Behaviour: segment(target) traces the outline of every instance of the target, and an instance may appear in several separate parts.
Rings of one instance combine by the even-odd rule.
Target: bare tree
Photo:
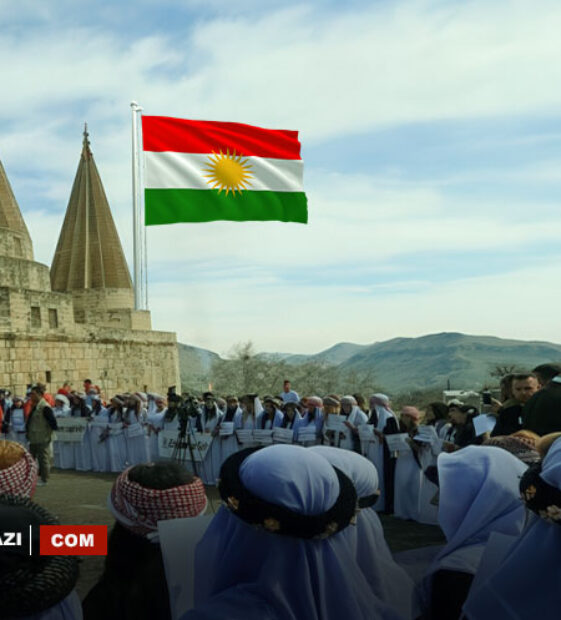
[[[490,369],[489,373],[491,377],[496,378],[501,378],[506,375],[511,374],[515,374],[524,371],[518,364],[512,363],[499,363],[493,365]]]
[[[373,371],[345,371],[336,366],[324,362],[310,361],[299,364],[289,364],[283,359],[264,356],[256,353],[252,342],[237,344],[229,353],[226,359],[217,360],[213,364],[211,370],[212,383],[216,392],[223,393],[232,392],[238,394],[253,392],[264,394],[278,395],[282,388],[283,380],[288,379],[301,396],[316,394],[339,393],[343,394],[361,392],[368,394],[376,390]]]

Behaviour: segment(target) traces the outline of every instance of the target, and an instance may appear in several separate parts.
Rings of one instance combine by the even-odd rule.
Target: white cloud
[[[561,266],[542,265],[495,276],[472,278],[441,284],[425,283],[421,291],[410,293],[395,291],[373,297],[366,297],[352,287],[325,284],[304,289],[274,282],[245,280],[215,283],[210,281],[172,287],[158,285],[152,288],[151,304],[155,327],[177,330],[178,340],[211,349],[224,355],[235,342],[252,340],[259,350],[301,353],[315,353],[337,342],[348,341],[364,344],[389,339],[396,336],[412,337],[434,332],[451,331],[532,340],[560,341],[555,331],[558,322],[559,292],[550,285],[561,277]]]
[[[176,24],[169,32],[137,37],[104,28],[82,5],[65,2],[65,21],[48,3],[33,15],[34,2],[20,4],[19,21],[34,20],[34,28],[13,26],[0,32],[0,57],[3,61],[0,154],[18,196],[35,194],[31,204],[20,203],[32,235],[38,260],[51,261],[79,157],[83,120],[89,123],[93,150],[127,255],[131,257],[130,100],[140,100],[147,113],[223,119],[298,129],[305,144],[320,144],[329,138],[412,122],[555,112],[561,99],[561,48],[557,43],[561,24],[561,4],[546,0],[537,8],[527,2],[380,3],[364,8],[331,9],[319,2],[264,11],[248,0],[232,14]],[[252,338],[263,348],[293,350],[320,349],[337,340],[369,341],[386,337],[452,329],[505,334],[519,330],[518,307],[530,308],[510,291],[518,275],[431,286],[423,273],[419,281],[371,282],[344,287],[338,284],[306,290],[284,281],[284,269],[325,276],[344,270],[392,270],[392,260],[408,254],[442,251],[504,251],[557,241],[561,233],[557,205],[508,197],[503,201],[452,195],[442,180],[420,179],[417,183],[379,174],[353,175],[320,169],[309,160],[306,184],[310,202],[310,226],[269,223],[183,225],[149,229],[149,266],[159,279],[151,288],[154,323],[161,329],[176,329],[183,340],[224,351],[235,341]],[[550,291],[541,271],[529,286],[539,305],[539,321],[520,330],[554,333],[548,312]],[[557,181],[559,172],[554,160],[511,171],[514,179]],[[496,299],[492,285],[517,309],[506,317],[494,308],[473,310],[472,300]],[[6,18],[13,4],[0,3],[0,15]],[[461,177],[476,183],[488,173]],[[373,288],[388,293],[367,298]],[[399,292],[413,287],[415,296]],[[167,269],[165,285],[160,271]],[[462,291],[470,291],[467,304]]]

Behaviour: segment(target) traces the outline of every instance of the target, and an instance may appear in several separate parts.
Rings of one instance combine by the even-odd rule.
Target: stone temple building
[[[120,391],[149,390],[165,394],[170,385],[180,386],[176,337],[175,333],[152,331],[149,311],[135,311],[133,286],[120,241],[85,130],[81,156],[51,268],[34,261],[32,241],[4,169],[0,161],[0,386],[22,395],[28,383],[41,381],[53,392],[67,380],[77,389],[81,389],[83,379],[89,378],[109,396]]]

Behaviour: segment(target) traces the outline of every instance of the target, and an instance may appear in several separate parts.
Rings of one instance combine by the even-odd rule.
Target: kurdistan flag
[[[168,224],[178,222],[204,222],[218,220],[273,220],[307,223],[307,200],[303,190],[303,165],[297,131],[267,129],[238,123],[186,120],[158,116],[142,116],[142,122],[145,169],[145,225]]]

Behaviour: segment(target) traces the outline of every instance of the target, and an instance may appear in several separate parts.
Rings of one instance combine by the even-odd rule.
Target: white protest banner
[[[245,446],[255,444],[253,436],[253,429],[239,429],[235,431],[238,441]]]
[[[220,436],[225,437],[233,435],[234,431],[234,422],[222,422],[220,423],[219,434]]]
[[[189,610],[193,608],[194,602],[195,547],[202,537],[214,515],[205,515],[197,517],[167,520],[158,522],[159,545],[162,554],[169,597],[172,620],[178,620]]]
[[[361,442],[372,442],[378,440],[374,432],[374,426],[370,424],[362,424],[358,426],[358,430],[359,438]]]
[[[56,434],[57,441],[77,443],[81,443],[83,439],[88,423],[87,418],[80,418],[68,417],[64,418],[60,417],[56,419],[58,428]]]
[[[172,458],[175,448],[184,452],[187,458],[191,458],[190,444],[193,453],[193,457],[196,462],[201,462],[204,458],[211,444],[213,439],[211,435],[207,433],[197,433],[186,435],[178,444],[178,432],[162,430],[158,435],[159,455],[168,458]]]
[[[345,431],[347,427],[343,424],[346,420],[345,416],[342,416],[338,414],[329,414],[326,426],[327,429],[341,432]]]
[[[272,437],[274,442],[279,443],[293,443],[294,433],[292,429],[277,427],[273,429]]]
[[[474,417],[472,421],[475,429],[476,436],[479,436],[487,432],[491,432],[494,428],[496,424],[497,418],[491,415],[482,414]]]
[[[254,429],[253,434],[254,440],[261,445],[268,445],[273,443],[273,435],[272,437],[273,430],[258,429]]]
[[[426,443],[429,443],[431,446],[439,440],[438,435],[434,426],[430,425],[420,425],[417,429],[417,433],[415,436],[415,441]]]
[[[390,452],[407,452],[412,450],[408,442],[409,436],[407,433],[401,433],[397,434],[385,435],[385,439]]]
[[[315,443],[317,439],[317,432],[315,426],[307,427],[298,429],[297,440],[298,443]]]

